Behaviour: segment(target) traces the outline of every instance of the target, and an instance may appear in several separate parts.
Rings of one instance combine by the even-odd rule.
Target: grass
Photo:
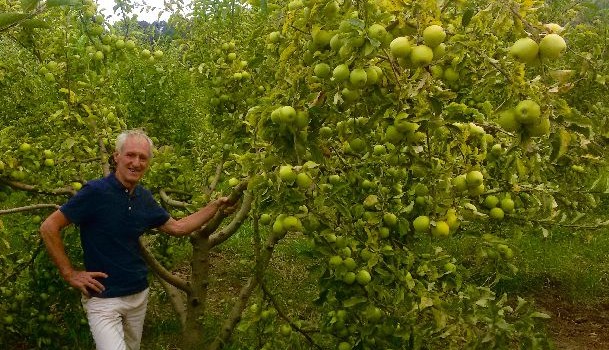
[[[599,231],[580,234],[558,231],[544,238],[541,234],[513,234],[508,229],[500,234],[506,237],[499,240],[514,249],[515,257],[509,261],[519,269],[515,274],[507,275],[495,285],[496,292],[504,292],[531,298],[542,294],[549,288],[574,304],[597,305],[609,302],[606,292],[609,286],[609,231]],[[314,327],[319,316],[311,303],[318,295],[315,249],[311,241],[302,235],[290,234],[278,244],[272,261],[267,272],[266,284],[291,319],[303,321],[306,325]],[[207,332],[211,335],[216,333],[223,317],[230,309],[239,290],[252,271],[253,252],[252,233],[251,228],[245,227],[239,233],[214,250],[212,257],[212,276],[210,289],[209,312],[205,322]],[[179,323],[172,313],[171,307],[156,282],[146,328],[143,349],[155,350],[176,349],[180,335]],[[482,268],[489,268],[488,264],[476,265],[475,254],[483,239],[466,234],[460,234],[451,239],[442,240],[426,239],[412,245],[413,250],[428,253],[433,247],[440,246],[467,266],[471,266],[469,278],[485,278]],[[235,333],[230,349],[249,348],[261,339],[255,333],[270,331],[258,328],[254,331]],[[263,306],[268,305],[259,292],[250,299],[250,305],[255,302]],[[507,261],[498,261],[500,266]]]
[[[312,257],[314,250],[310,240],[299,234],[290,234],[277,245],[272,261],[266,272],[265,282],[267,287],[291,320],[315,321],[318,316],[310,305],[317,294],[316,276],[312,275],[315,263]],[[212,251],[211,258],[210,291],[208,305],[208,315],[203,322],[206,332],[212,336],[216,334],[222,322],[232,306],[241,287],[252,273],[253,269],[254,254],[251,228],[245,225],[238,233]],[[180,325],[158,281],[153,281],[152,286],[153,293],[150,301],[142,348],[148,350],[162,350],[177,349],[180,341]],[[236,332],[233,336],[233,343],[226,348],[239,349],[249,348],[258,342],[256,330],[245,332]],[[259,290],[250,299],[248,305],[257,303],[263,307],[269,307],[269,300],[263,300]],[[188,269],[185,265],[179,270]],[[259,331],[270,331],[261,329]]]

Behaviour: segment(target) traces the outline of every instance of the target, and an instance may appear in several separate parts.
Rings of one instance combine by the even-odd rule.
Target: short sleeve
[[[91,203],[94,203],[95,192],[93,186],[85,184],[80,190],[63,205],[60,207],[60,211],[67,217],[69,221],[77,225],[79,225],[88,219],[93,211]]]
[[[145,190],[143,199],[146,212],[147,224],[148,229],[155,228],[161,226],[166,223],[170,219],[170,215],[165,209],[161,207],[158,203],[153,197],[150,191]]]

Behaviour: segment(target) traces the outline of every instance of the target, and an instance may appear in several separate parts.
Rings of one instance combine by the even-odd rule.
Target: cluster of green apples
[[[409,115],[404,112],[400,112],[393,118],[393,124],[388,125],[385,130],[384,139],[385,142],[397,145],[404,141],[410,144],[416,144],[426,140],[426,134],[418,130],[420,126],[418,123],[409,121]]]
[[[259,222],[264,225],[268,225],[272,223],[271,232],[278,238],[282,238],[289,232],[303,232],[304,227],[299,217],[295,215],[280,214],[273,220],[270,214],[266,213],[262,213],[259,219]]]
[[[485,197],[482,203],[489,211],[488,213],[489,217],[495,220],[500,221],[504,219],[505,215],[513,212],[515,208],[515,203],[510,194],[506,194],[502,199],[493,194],[492,194]]]
[[[438,59],[445,55],[446,47],[444,43],[446,37],[446,33],[443,27],[437,24],[433,24],[426,27],[422,33],[423,43],[418,44],[406,36],[401,36],[392,40],[390,44],[390,51],[392,55],[402,67],[421,67],[428,66],[434,59]]]
[[[307,110],[297,110],[291,106],[281,106],[272,111],[270,117],[272,122],[281,125],[292,128],[297,130],[301,130],[306,129],[309,123],[309,115]]]
[[[484,176],[481,171],[477,170],[471,170],[465,174],[461,174],[453,178],[452,181],[453,189],[459,194],[466,192],[469,195],[475,197],[482,195],[485,191]]]
[[[500,113],[497,123],[505,130],[511,132],[518,132],[522,131],[525,134],[532,137],[541,137],[539,136],[549,135],[551,124],[548,116],[542,116],[541,109],[538,103],[529,99],[520,101],[513,109],[506,110]]]
[[[55,82],[56,78],[55,77],[60,71],[62,67],[59,63],[53,60],[49,60],[46,64],[40,66],[38,72],[43,76],[46,81],[50,83]]]
[[[518,39],[510,48],[509,51],[510,55],[517,59],[519,61],[528,64],[536,63],[541,59],[555,59],[561,56],[566,51],[567,45],[564,39],[560,34],[562,31],[562,27],[556,24],[551,23],[544,26],[549,31],[537,43],[533,38],[527,37]]]
[[[219,69],[212,72],[215,76],[212,80],[214,88],[215,95],[210,98],[210,105],[222,111],[227,111],[231,112],[235,110],[235,105],[240,103],[240,97],[237,96],[248,82],[252,83],[252,75],[247,69],[249,62],[246,60],[240,59],[236,51],[237,47],[235,41],[223,42],[220,47],[215,50],[214,55],[216,56],[214,69]],[[249,105],[255,104],[255,100],[252,95],[242,99]],[[257,93],[261,93],[265,91],[264,86],[257,86]]]
[[[424,234],[431,233],[433,237],[442,238],[447,237],[456,232],[460,225],[460,221],[457,212],[454,208],[449,208],[443,217],[433,220],[428,215],[418,215],[412,222],[412,227],[415,233]]]

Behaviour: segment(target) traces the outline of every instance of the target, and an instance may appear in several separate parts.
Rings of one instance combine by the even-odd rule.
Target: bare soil
[[[539,308],[548,314],[552,317],[547,324],[548,336],[553,340],[556,350],[609,350],[609,303],[603,303],[595,306],[587,305],[579,305],[568,300],[557,291],[550,289],[544,289],[543,293],[536,296],[536,302]]]

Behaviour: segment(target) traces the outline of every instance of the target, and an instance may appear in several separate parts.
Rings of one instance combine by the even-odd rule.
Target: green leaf
[[[6,13],[0,13],[0,28],[2,28],[10,26],[22,20],[27,17],[27,14],[21,13],[8,12]]]
[[[363,303],[367,301],[368,299],[364,297],[360,296],[355,296],[348,299],[343,302],[343,306],[347,308],[355,306],[355,305]]]
[[[47,0],[46,4],[50,7],[63,6],[76,6],[81,5],[81,2],[78,0]]]
[[[34,9],[35,9],[38,4],[39,0],[21,0],[21,6],[23,11],[28,12]]]
[[[464,11],[461,21],[461,25],[464,27],[466,27],[470,22],[474,14],[474,10],[471,6]]]
[[[531,315],[532,318],[539,318],[548,319],[552,318],[547,314],[542,312],[533,312]]]

